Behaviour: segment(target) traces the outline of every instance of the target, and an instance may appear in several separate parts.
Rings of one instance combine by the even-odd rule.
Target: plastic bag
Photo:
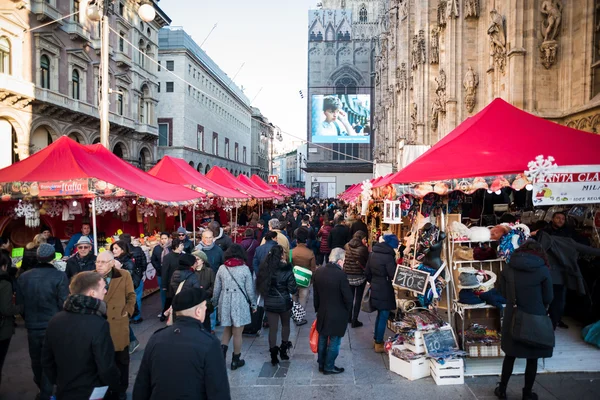
[[[319,336],[318,332],[316,328],[317,320],[315,319],[311,327],[309,338],[310,347],[312,352],[316,354],[318,351],[318,346]]]

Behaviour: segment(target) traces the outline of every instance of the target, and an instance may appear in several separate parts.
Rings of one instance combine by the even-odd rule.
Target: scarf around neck
[[[215,244],[214,240],[213,243],[211,245],[207,246],[202,242],[199,243],[197,247],[200,247],[200,250],[204,251],[208,251],[212,250],[215,245]]]
[[[79,314],[96,315],[103,317],[105,317],[107,309],[106,303],[98,299],[92,297],[79,294],[71,295],[66,299],[64,305],[64,309],[65,311]]]
[[[224,263],[225,266],[230,267],[235,267],[245,265],[245,261],[241,259],[237,258],[233,258],[226,260]]]

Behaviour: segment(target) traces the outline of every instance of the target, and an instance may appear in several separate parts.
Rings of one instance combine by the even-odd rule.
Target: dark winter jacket
[[[214,235],[215,237],[214,244],[221,248],[224,253],[233,243],[232,239],[223,231],[223,228],[220,228],[220,230],[219,235]],[[219,264],[217,268],[220,266]],[[213,265],[212,262],[211,265]]]
[[[348,227],[342,224],[336,224],[333,228],[329,234],[327,239],[328,243],[330,249],[338,248],[343,248],[349,242],[351,238],[350,233]]]
[[[292,306],[292,301],[291,296],[297,293],[297,289],[296,282],[292,271],[292,267],[290,263],[281,262],[278,270],[272,275],[268,292],[264,298],[264,306],[266,311],[276,313],[282,313],[291,310]],[[258,281],[256,285],[260,285]]]
[[[241,243],[241,245],[244,249],[246,251],[247,255],[246,265],[249,266],[251,273],[253,272],[253,261],[256,250],[259,246],[259,242],[256,239],[252,238],[245,238]]]
[[[600,256],[600,249],[590,247],[583,245],[568,237],[563,237],[549,234],[543,231],[539,231],[534,238],[543,247],[547,254],[550,265],[550,271],[553,284],[558,285],[564,285],[569,289],[577,291],[581,295],[586,294],[585,282],[578,264],[578,259],[579,253]]]
[[[37,252],[38,246],[34,247],[35,248],[29,249],[25,248],[23,252],[23,256],[20,269],[19,270],[20,274],[30,270],[38,264],[37,256]]]
[[[220,266],[223,264],[224,260],[223,256],[225,252],[215,243],[210,250],[205,249],[200,245],[196,246],[196,249],[204,252],[208,258],[208,262],[215,273],[216,274]]]
[[[184,247],[183,251],[184,253],[191,254],[194,250],[194,244],[190,238],[186,236],[183,242]]]
[[[278,243],[274,240],[268,240],[262,245],[258,247],[253,258],[252,269],[257,276],[261,262],[265,259],[272,247]]]
[[[193,399],[202,400],[227,400],[231,399],[226,367],[219,340],[204,329],[201,322],[192,318],[178,316],[173,325],[159,330],[148,340],[133,389],[133,400]]]
[[[56,269],[53,264],[45,263],[39,263],[32,269],[22,274],[17,281],[17,304],[22,304],[24,309],[23,313],[26,329],[46,329],[48,323],[53,316],[63,309],[63,305],[69,293],[67,277],[65,273]]]
[[[56,253],[60,253],[62,256],[65,253],[63,245],[60,239],[55,237],[50,237],[47,239],[47,243],[53,246],[54,246],[55,250]]]
[[[346,254],[345,255],[344,267],[344,271],[348,275],[364,275],[364,271],[369,257],[369,252],[367,247],[363,244],[361,240],[356,239],[352,239],[345,247]]]
[[[7,272],[0,271],[0,341],[6,340],[11,338],[15,331],[14,319],[14,315],[22,313],[23,309],[23,305],[13,305],[13,286],[10,278]]]
[[[323,225],[320,229],[317,234],[317,238],[321,238],[321,242],[319,250],[321,254],[328,254],[331,252],[331,248],[329,246],[328,242],[328,238],[330,233],[333,228],[332,226],[327,224],[328,225]]]
[[[181,282],[185,281],[181,291],[193,288],[200,288],[201,286],[197,276],[189,267],[180,266],[173,274],[171,278],[170,286],[167,295],[169,297],[174,297]]]
[[[208,295],[212,298],[213,293],[216,276],[215,272],[211,268],[203,267],[200,271],[196,270],[194,272],[196,275],[200,284],[200,287],[207,291]]]
[[[42,356],[42,365],[45,373],[53,384],[57,384],[57,399],[71,400],[88,399],[94,387],[100,387],[105,386],[118,387],[120,380],[120,373],[115,363],[115,353],[108,323],[105,316],[106,305],[102,302],[87,296],[79,296],[88,300],[89,305],[80,309],[71,307],[65,303],[65,310],[56,314],[48,324]],[[94,311],[99,309],[101,303],[104,316],[97,315]]]
[[[352,237],[355,233],[359,231],[363,231],[366,234],[368,234],[368,228],[366,224],[361,220],[359,219],[352,224],[350,228],[350,236]]]
[[[379,310],[392,310],[396,309],[395,295],[392,283],[397,267],[394,249],[385,242],[375,244],[368,260],[365,271],[365,275],[371,286],[371,304],[374,309]]]
[[[324,267],[318,268],[313,277],[314,308],[317,314],[317,330],[320,335],[344,337],[352,309],[353,299],[352,292],[346,275],[338,265],[330,263]]]
[[[134,283],[134,287],[137,288],[141,282],[144,275],[146,271],[148,263],[145,253],[141,248],[137,246],[129,245],[129,250],[133,260],[135,269],[133,275],[132,273],[132,278]],[[135,282],[138,277],[139,275],[139,282]]]
[[[122,269],[123,269],[129,272],[131,276],[133,282],[134,288],[137,288],[141,282],[142,276],[140,273],[139,269],[134,262],[132,257],[128,255],[122,255],[116,258],[122,265]]]
[[[553,292],[552,281],[549,268],[541,257],[527,252],[521,252],[517,250],[511,257],[510,261],[505,268],[511,268],[514,272],[516,303],[519,308],[526,313],[536,315],[547,315],[547,309],[553,298]],[[506,298],[507,302],[504,312],[501,346],[506,355],[521,358],[552,358],[553,348],[547,349],[536,348],[513,340],[511,332],[513,315],[514,299],[510,298],[505,273],[500,276],[500,292]]]
[[[153,249],[151,255],[151,263],[156,271],[158,277],[160,275],[162,280],[162,259],[163,247],[159,245],[156,245]]]
[[[181,254],[173,251],[164,256],[161,274],[161,289],[166,290],[168,296],[172,276],[179,266],[179,259]]]
[[[69,258],[66,264],[65,272],[70,282],[73,276],[80,272],[87,271],[95,271],[95,266],[96,256],[91,252],[85,257],[81,258],[78,253]]]

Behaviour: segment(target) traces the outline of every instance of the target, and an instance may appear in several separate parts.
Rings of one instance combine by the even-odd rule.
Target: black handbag
[[[530,314],[525,312],[517,306],[514,271],[508,265],[504,270],[506,277],[508,289],[508,294],[513,301],[513,312],[510,331],[512,335],[513,340],[538,348],[553,348],[555,345],[555,338],[554,331],[551,320],[548,315],[538,315]]]

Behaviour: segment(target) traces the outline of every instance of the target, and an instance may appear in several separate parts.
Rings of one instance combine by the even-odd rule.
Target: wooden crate
[[[487,358],[504,357],[504,352],[502,351],[500,342],[496,343],[491,343],[487,344],[483,343],[470,343],[466,342],[464,348],[470,358]]]
[[[446,360],[445,364],[440,364],[436,359],[429,359],[430,367],[430,373],[437,385],[457,385],[464,384],[464,363],[462,359],[452,360]]]

